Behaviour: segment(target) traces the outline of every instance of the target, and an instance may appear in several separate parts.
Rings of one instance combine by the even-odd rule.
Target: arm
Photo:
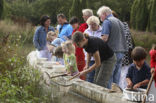
[[[39,29],[37,28],[34,35],[33,41],[35,48],[38,48],[36,49],[41,50],[41,48],[39,44],[39,39],[38,41],[39,37],[38,34],[39,36]]]
[[[126,76],[127,86],[128,88],[132,88],[133,87],[133,83],[131,79],[132,79],[132,74],[133,76],[132,72],[132,68],[131,65],[128,69],[128,72]]]
[[[143,81],[138,83],[133,86],[134,89],[139,88],[139,87],[148,85],[149,81],[148,79],[147,79]]]
[[[127,86],[128,88],[132,88],[133,84],[130,78],[126,78],[127,83],[128,85]]]
[[[67,34],[68,39],[71,39],[71,37],[73,30],[73,29],[71,25],[68,27]]]
[[[111,22],[108,20],[104,20],[102,27],[102,34],[101,38],[106,42],[108,41],[108,39],[111,29]]]
[[[87,53],[87,60],[86,65],[84,69],[84,70],[87,69],[88,69],[91,57],[91,54]]]
[[[83,75],[84,75],[89,72],[95,69],[96,68],[98,68],[101,64],[100,58],[99,51],[97,51],[93,54],[94,60],[95,58],[95,63],[90,67],[88,68],[90,69],[83,70],[81,73],[80,71],[80,76]]]

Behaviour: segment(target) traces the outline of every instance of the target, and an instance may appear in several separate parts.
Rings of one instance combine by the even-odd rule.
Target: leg
[[[95,70],[95,74],[94,83],[101,86],[106,87],[107,87],[108,83],[108,81],[109,81],[112,74],[113,69],[116,62],[115,54],[114,56],[105,61],[103,61],[100,67]]]
[[[124,53],[115,53],[116,55],[117,61],[115,65],[115,67],[113,73],[113,82],[119,85],[119,80],[121,72],[122,58],[124,57]]]

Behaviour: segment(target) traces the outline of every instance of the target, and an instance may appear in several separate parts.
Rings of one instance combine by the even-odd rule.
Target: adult
[[[109,7],[103,6],[98,9],[97,13],[99,16],[102,22],[103,22],[102,27],[102,38],[109,46],[110,47],[112,48],[115,53],[117,60],[115,67],[113,71],[113,73],[109,83],[109,87],[111,88],[111,83],[113,82],[119,85],[119,81],[121,70],[122,59],[124,56],[124,52],[128,51],[127,50],[127,46],[126,43],[124,27],[123,23],[118,19],[112,15],[112,11]]]
[[[80,72],[84,70],[83,69],[85,66],[85,56],[83,50],[83,48],[80,48],[75,45],[75,50],[76,48],[75,52],[76,60],[78,69]],[[69,22],[72,26],[74,30],[73,31],[72,36],[74,33],[75,32],[79,30],[79,19],[76,17],[72,17]],[[85,80],[85,76],[83,76],[79,77],[83,80]]]
[[[59,32],[58,37],[64,40],[65,41],[69,39],[71,39],[71,37],[73,30],[72,26],[68,23],[65,15],[63,14],[58,14],[57,16],[58,24],[60,25],[59,28]]]
[[[90,57],[93,55],[95,62],[91,67],[86,67],[81,73],[80,71],[80,76],[83,75],[84,75],[89,72],[90,72],[95,69],[94,83],[101,86],[106,87],[107,87],[109,79],[110,79],[113,69],[114,66],[116,62],[116,59],[113,51],[102,39],[95,37],[87,36],[86,34],[82,34],[82,33],[77,31],[77,33],[76,31],[72,37],[72,39],[73,43],[74,43],[79,47],[83,47],[87,52],[88,57],[87,58],[87,62],[88,62]]]
[[[38,57],[41,58],[48,58],[48,60],[51,60],[51,54],[48,50],[47,45],[46,47],[47,41],[46,40],[47,36],[47,32],[52,31],[54,31],[54,28],[50,26],[51,21],[49,16],[42,16],[40,20],[40,26],[38,26],[35,32],[33,39],[34,46],[37,48],[38,52]]]
[[[121,74],[120,77],[119,86],[123,89],[125,89],[127,87],[126,76],[126,75],[128,71],[128,69],[130,65],[133,61],[131,57],[131,53],[134,47],[135,47],[134,42],[132,37],[127,23],[125,22],[123,22],[124,26],[126,41],[126,43],[128,51],[124,53],[124,56],[122,60]]]
[[[125,22],[123,22],[124,26],[125,33],[126,43],[128,51],[124,53],[124,56],[122,60],[121,74],[120,77],[119,86],[123,89],[125,89],[127,86],[126,75],[128,71],[128,69],[130,65],[133,61],[131,57],[131,53],[134,47],[135,47],[133,38],[132,38],[129,28],[128,24]],[[117,18],[118,18],[118,14],[114,11],[112,11],[113,16]]]
[[[86,24],[87,19],[91,16],[93,16],[93,11],[90,9],[83,9],[82,12],[83,16],[82,16],[85,22],[86,23],[82,23],[79,28],[79,32],[80,31],[83,33],[88,27],[87,22]]]
[[[101,38],[102,31],[102,27],[101,29],[99,18],[95,16],[92,16],[88,18],[86,22],[87,23],[89,27],[83,32],[86,33],[90,36]],[[87,81],[92,83],[94,79],[95,71],[94,69],[93,71],[88,73],[86,77],[86,79]],[[87,67],[92,66],[95,62],[93,57],[91,57],[90,62],[89,60],[86,64]],[[85,59],[87,62],[87,53],[85,53]]]

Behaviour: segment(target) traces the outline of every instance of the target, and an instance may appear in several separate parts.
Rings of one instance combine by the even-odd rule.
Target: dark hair
[[[57,15],[57,18],[62,17],[60,18],[66,19],[66,16],[62,13],[61,13]]]
[[[47,21],[46,20],[50,19],[50,17],[46,15],[45,15],[40,18],[40,23],[43,27],[45,25],[43,24]]]
[[[81,42],[84,38],[88,38],[89,37],[87,33],[82,34],[84,33],[77,31],[73,34],[72,39],[72,41],[75,43]]]
[[[135,47],[132,51],[131,56],[134,61],[138,61],[142,60],[146,58],[147,54],[144,48],[140,47]]]
[[[63,53],[62,48],[63,47],[59,46],[55,49],[54,54],[55,56],[59,58],[63,58]]]
[[[76,24],[74,23],[79,23],[79,19],[75,16],[71,18],[69,22],[71,25]]]

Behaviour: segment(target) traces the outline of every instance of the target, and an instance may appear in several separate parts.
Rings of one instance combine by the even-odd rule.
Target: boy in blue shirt
[[[132,52],[131,56],[133,60],[133,63],[130,65],[126,78],[128,84],[127,87],[130,88],[136,89],[137,88],[142,88],[146,89],[150,79],[151,75],[150,71],[150,67],[148,65],[145,61],[147,54],[144,48],[140,47],[135,47]]]

